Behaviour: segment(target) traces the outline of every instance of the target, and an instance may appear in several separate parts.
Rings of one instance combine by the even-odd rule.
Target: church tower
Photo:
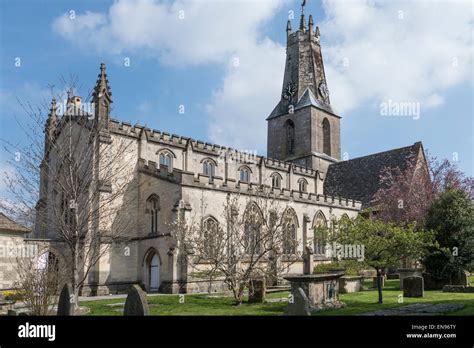
[[[289,161],[321,171],[326,172],[328,165],[340,160],[340,117],[333,110],[331,106],[320,45],[320,33],[318,27],[314,28],[313,17],[309,16],[308,26],[306,22],[304,12],[305,1],[303,1],[298,31],[292,32],[290,20],[287,25],[287,40],[286,59],[281,98],[274,110],[267,119],[268,124],[267,157]]]

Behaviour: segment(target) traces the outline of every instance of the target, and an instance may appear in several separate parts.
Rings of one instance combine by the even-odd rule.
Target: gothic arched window
[[[245,252],[248,254],[258,254],[261,250],[261,230],[263,221],[262,216],[260,210],[256,204],[253,203],[249,206],[248,206],[244,215],[244,242]]]
[[[159,161],[160,165],[166,166],[170,168],[171,166],[171,155],[169,153],[163,152],[159,155]]]
[[[249,183],[250,181],[250,170],[246,167],[241,167],[239,171],[239,181],[245,183]]]
[[[203,222],[203,233],[202,237],[204,242],[204,252],[205,256],[211,258],[217,255],[218,249],[218,237],[219,228],[218,223],[216,219],[212,217],[207,217]]]
[[[323,123],[322,121],[323,141],[323,153],[327,154],[327,155],[331,156],[331,135],[330,124],[327,118],[324,118]]]
[[[285,124],[286,135],[287,145],[286,143],[287,149],[287,154],[292,155],[295,153],[295,127],[293,121],[289,120],[287,120]]]
[[[293,209],[288,209],[283,216],[283,227],[282,250],[283,254],[291,255],[296,254],[297,244],[297,218],[296,214]]]
[[[151,234],[154,234],[158,233],[158,220],[159,202],[159,198],[158,196],[153,194],[147,199],[146,204],[146,210],[145,212],[147,216],[148,214],[148,229]]]
[[[207,175],[211,179],[214,175],[215,170],[215,166],[213,162],[210,160],[206,160],[204,161],[203,162],[203,174]]]
[[[308,182],[304,179],[300,179],[298,182],[299,187],[299,191],[302,193],[308,192],[307,191]]]
[[[313,221],[314,239],[314,253],[320,255],[325,255],[325,248],[327,240],[327,228],[328,230],[327,220],[323,213],[318,210]]]
[[[282,178],[280,174],[276,173],[275,173],[273,174],[272,175],[272,188],[280,189],[281,188],[281,184]]]

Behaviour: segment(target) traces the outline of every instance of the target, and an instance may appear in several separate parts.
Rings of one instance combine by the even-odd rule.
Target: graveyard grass
[[[323,316],[342,315],[355,315],[383,309],[388,309],[415,303],[438,303],[465,304],[464,308],[458,311],[447,313],[447,315],[474,315],[474,293],[444,293],[440,291],[425,291],[425,298],[404,298],[402,303],[398,303],[398,295],[404,293],[399,290],[399,284],[398,280],[387,280],[383,291],[384,301],[383,305],[377,304],[377,290],[371,287],[371,282],[367,281],[365,285],[367,290],[360,292],[340,295],[341,300],[346,304],[345,308],[320,312],[315,314]],[[258,304],[243,303],[239,308],[233,305],[234,301],[232,297],[210,297],[206,294],[200,295],[184,295],[184,303],[180,303],[179,295],[168,295],[148,296],[150,315],[218,315],[265,316],[282,315],[287,303],[283,302],[269,302]],[[90,307],[90,315],[110,315],[121,316],[123,312],[123,306],[125,299],[117,299],[90,301],[82,301],[79,305]],[[267,294],[266,299],[276,299],[288,297],[288,292]],[[471,285],[474,279],[471,278]],[[114,307],[109,304],[116,304]]]

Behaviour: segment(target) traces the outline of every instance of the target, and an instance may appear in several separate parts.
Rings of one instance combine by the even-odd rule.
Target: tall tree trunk
[[[241,305],[243,301],[243,295],[245,286],[239,285],[238,289],[235,293],[234,291],[235,303],[236,306],[240,306]]]
[[[74,294],[74,306],[75,310],[78,306],[79,288],[79,267],[78,262],[79,264],[78,257],[79,257],[78,253],[78,249],[77,240],[76,242],[72,256],[73,262],[73,263],[72,286]]]

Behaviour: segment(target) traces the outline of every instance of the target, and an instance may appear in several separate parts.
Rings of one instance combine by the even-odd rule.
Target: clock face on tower
[[[322,97],[325,99],[329,96],[329,92],[326,83],[324,81],[319,84],[319,91]]]
[[[296,87],[294,83],[291,82],[287,84],[287,85],[284,89],[282,95],[282,97],[286,100],[291,103],[293,100],[294,95],[296,92]]]

